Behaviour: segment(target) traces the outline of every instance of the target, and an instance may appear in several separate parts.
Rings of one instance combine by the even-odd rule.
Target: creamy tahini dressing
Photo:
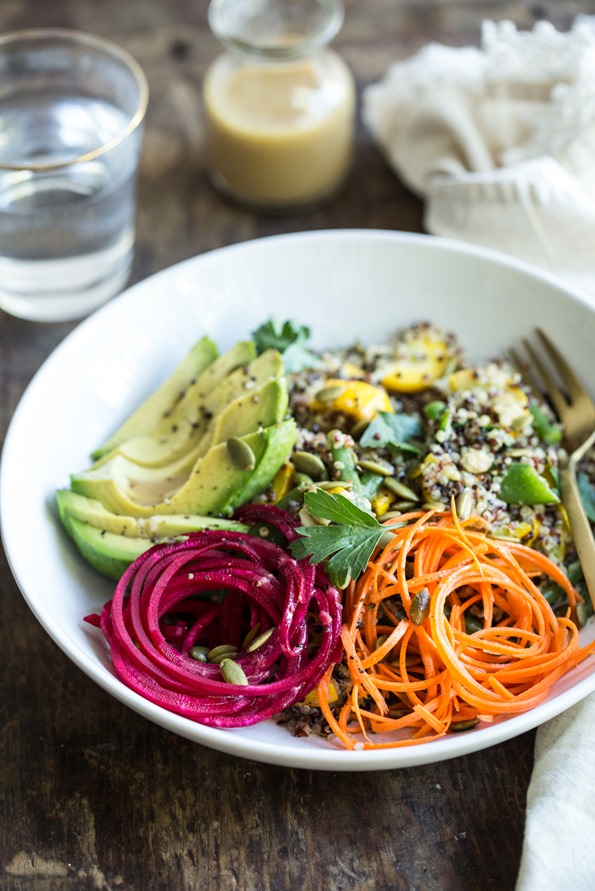
[[[264,205],[282,205],[314,203],[332,194],[340,187],[350,167],[355,106],[355,91],[352,75],[343,61],[330,49],[315,57],[277,64],[237,64],[230,55],[220,55],[207,73],[204,86],[204,102],[209,125],[211,166],[219,185],[247,203]]]

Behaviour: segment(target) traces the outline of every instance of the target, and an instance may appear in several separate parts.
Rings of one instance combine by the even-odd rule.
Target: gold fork
[[[595,608],[595,540],[590,522],[584,508],[577,483],[577,468],[580,461],[595,442],[595,404],[582,382],[551,340],[540,328],[535,331],[552,370],[528,341],[523,341],[525,349],[531,359],[533,368],[528,371],[527,378],[530,385],[542,391],[549,400],[562,425],[564,445],[568,453],[568,460],[559,468],[560,495],[567,514],[570,527],[585,580],[592,601]],[[515,364],[519,365],[518,359],[514,356]]]

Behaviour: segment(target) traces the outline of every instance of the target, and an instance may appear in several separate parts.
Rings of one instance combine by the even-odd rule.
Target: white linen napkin
[[[595,300],[595,17],[579,16],[568,32],[560,32],[547,22],[539,22],[532,31],[520,32],[511,22],[483,23],[481,48],[455,48],[432,43],[404,61],[393,64],[381,80],[363,90],[362,117],[401,180],[425,200],[425,227],[429,232],[493,248],[541,267]]]
[[[586,699],[542,726],[537,732],[535,750],[535,763],[528,791],[526,822],[522,857],[516,891],[560,891],[567,888],[577,891],[594,891],[595,881],[595,694],[590,694]]]

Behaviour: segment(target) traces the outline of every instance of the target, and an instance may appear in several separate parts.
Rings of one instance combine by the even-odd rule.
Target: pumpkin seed
[[[189,651],[189,656],[197,661],[202,662],[208,662],[207,658],[208,648],[204,646],[199,646],[197,645],[192,647]]]
[[[312,485],[313,481],[312,477],[304,473],[300,472],[294,472],[292,478],[295,485],[300,487],[304,487]]]
[[[397,719],[403,717],[406,715],[410,714],[411,710],[404,707],[397,707],[393,708],[389,708],[388,715],[390,718]]]
[[[383,481],[383,486],[389,489],[390,491],[399,496],[410,501],[419,502],[419,497],[410,487],[393,477],[386,477]]]
[[[317,483],[317,487],[324,490],[331,490],[339,488],[344,489],[349,489],[353,488],[353,480],[324,480]]]
[[[228,644],[221,644],[209,650],[206,655],[207,661],[214,663],[218,663],[223,659],[234,655],[238,652],[235,646]]]
[[[430,608],[430,595],[427,588],[422,588],[414,597],[411,603],[410,612],[410,616],[411,620],[415,626],[419,626],[423,624],[428,617]]]
[[[251,642],[247,648],[247,652],[251,653],[257,650],[267,642],[273,633],[274,629],[275,628],[271,627],[258,636]]]
[[[220,671],[221,675],[226,682],[230,684],[241,685],[248,685],[248,680],[246,675],[241,666],[231,658],[224,658],[220,664]]]
[[[226,444],[228,456],[233,464],[240,470],[253,470],[256,463],[255,455],[252,449],[246,442],[239,438],[233,436],[228,438]]]
[[[456,513],[461,520],[467,520],[471,515],[474,508],[474,501],[473,497],[468,489],[464,489],[456,498],[455,503]]]
[[[260,629],[260,622],[257,622],[246,634],[242,643],[242,648],[245,649],[250,645],[257,635]]]
[[[324,479],[327,475],[325,464],[319,456],[313,453],[305,451],[297,451],[293,453],[291,460],[297,471],[308,475],[313,480]]]
[[[345,386],[339,385],[328,385],[330,386],[324,387],[315,394],[315,399],[317,402],[325,404],[330,403],[341,396],[345,391]]]
[[[376,459],[361,459],[357,462],[359,467],[363,470],[367,471],[386,477],[391,477],[395,470],[394,466],[387,461],[378,458]]]
[[[303,507],[299,512],[299,518],[302,526],[307,527],[313,526],[317,526],[318,524],[315,518]]]
[[[587,606],[583,603],[578,603],[576,606],[576,617],[577,623],[579,627],[583,627],[586,623],[588,616]]]
[[[382,517],[383,521],[395,519],[401,517],[403,511],[396,509],[392,509],[384,513]]]
[[[398,515],[409,511],[417,507],[419,505],[415,502],[409,501],[401,501],[397,502],[394,502],[392,506],[394,512]],[[385,514],[382,519],[386,519],[387,517]]]
[[[451,723],[450,730],[454,732],[460,732],[472,729],[479,724],[479,718],[472,718],[472,719],[456,721]]]

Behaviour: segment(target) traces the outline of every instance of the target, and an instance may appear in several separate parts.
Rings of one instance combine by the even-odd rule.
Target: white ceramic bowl
[[[82,620],[84,615],[100,607],[111,595],[112,586],[84,564],[59,526],[52,503],[55,488],[67,485],[70,473],[88,466],[89,454],[166,375],[200,334],[209,333],[223,349],[270,317],[291,318],[311,326],[315,345],[336,345],[354,341],[381,342],[401,325],[422,320],[431,320],[458,334],[470,355],[485,359],[503,351],[539,323],[571,359],[586,381],[595,382],[595,313],[586,301],[545,276],[493,253],[432,237],[371,230],[342,230],[279,236],[231,246],[186,261],[136,285],[81,323],[60,345],[36,374],[15,412],[5,442],[0,479],[2,535],[8,559],[22,594],[45,629],[75,664],[112,695],[152,721],[198,743],[235,755],[288,766],[332,770],[375,770],[433,762],[475,751],[518,735],[560,713],[595,689],[593,657],[558,682],[544,703],[528,713],[418,746],[375,751],[347,751],[319,738],[297,739],[273,722],[231,732],[209,728],[163,710],[124,686],[113,674],[104,641]],[[591,624],[581,632],[584,643],[593,638],[595,631]]]

